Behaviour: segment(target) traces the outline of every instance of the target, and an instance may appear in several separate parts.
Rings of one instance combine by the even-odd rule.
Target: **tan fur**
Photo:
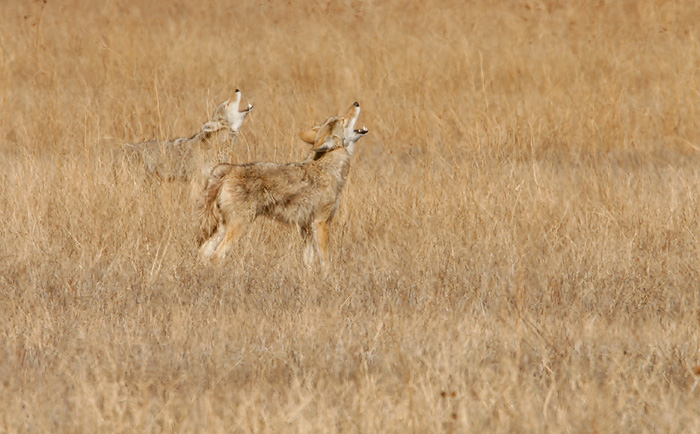
[[[202,127],[200,132],[190,137],[163,141],[156,140],[133,144],[127,144],[117,151],[115,157],[115,163],[139,164],[143,166],[146,173],[162,180],[188,180],[199,170],[209,164],[229,161],[231,152],[236,143],[240,127],[247,114],[252,110],[253,106],[249,104],[244,110],[239,111],[241,92],[236,88],[235,97],[219,105],[211,117]],[[224,131],[228,132],[228,146],[216,144],[214,138]],[[213,157],[211,149],[216,146],[216,157]]]
[[[232,243],[239,239],[258,216],[265,216],[285,223],[298,225],[304,244],[304,260],[310,265],[317,256],[324,269],[328,237],[328,227],[338,209],[339,197],[347,178],[355,142],[366,133],[367,129],[353,130],[360,108],[356,102],[345,115],[329,118],[323,125],[315,128],[313,154],[303,162],[286,164],[260,162],[239,165],[221,164],[213,169],[199,201],[200,221],[200,233],[198,239],[200,246],[200,257],[206,261],[212,257],[221,262]],[[313,134],[310,129],[302,138]]]
[[[315,127],[311,129],[300,133],[299,132],[299,137],[305,142],[310,144],[314,144],[316,135],[320,127]]]

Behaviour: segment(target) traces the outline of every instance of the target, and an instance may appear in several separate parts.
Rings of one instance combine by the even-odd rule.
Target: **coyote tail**
[[[224,176],[231,171],[232,166],[227,164],[221,164],[213,168],[206,182],[203,191],[198,200],[197,206],[200,226],[197,238],[197,243],[201,246],[217,229],[221,222],[222,216],[217,204],[217,199],[223,185]]]

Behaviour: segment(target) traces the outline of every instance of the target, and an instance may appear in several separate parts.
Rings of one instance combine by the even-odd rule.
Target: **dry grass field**
[[[255,432],[602,432],[700,432],[700,423],[700,142],[700,9],[694,1],[433,1],[239,2],[126,0],[2,1],[0,27],[0,433]],[[370,134],[359,142],[331,234],[328,277],[304,269],[297,229],[260,219],[218,269],[197,263],[191,185],[147,179],[136,166],[114,174],[111,152],[124,143],[194,134],[218,103],[230,97],[237,86],[256,110],[245,121],[232,158],[236,161],[301,161],[309,149],[295,134],[360,101]]]

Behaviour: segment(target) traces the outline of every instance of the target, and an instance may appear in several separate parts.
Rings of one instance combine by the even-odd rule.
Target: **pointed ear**
[[[221,122],[217,121],[210,120],[203,125],[202,130],[204,132],[214,132],[224,128],[224,126]]]
[[[315,138],[321,126],[317,126],[309,130],[299,133],[299,137],[305,142],[309,144],[315,144]]]
[[[319,146],[312,150],[317,154],[322,154],[333,150],[338,148],[342,146],[342,139],[336,135],[332,135],[327,137],[325,141]]]

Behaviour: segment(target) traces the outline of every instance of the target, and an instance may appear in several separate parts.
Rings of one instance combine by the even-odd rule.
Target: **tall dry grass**
[[[700,391],[694,369],[700,362],[700,176],[699,9],[694,2],[459,2],[198,2],[49,0],[1,3],[0,12],[0,413],[1,432],[699,432]],[[370,135],[360,142],[331,234],[329,277],[305,273],[301,259],[301,243],[295,229],[260,220],[219,270],[197,264],[188,184],[151,182],[135,170],[114,176],[110,154],[121,143],[191,134],[237,86],[257,108],[243,126],[234,157],[239,161],[296,161],[308,151],[295,134],[360,100]]]

